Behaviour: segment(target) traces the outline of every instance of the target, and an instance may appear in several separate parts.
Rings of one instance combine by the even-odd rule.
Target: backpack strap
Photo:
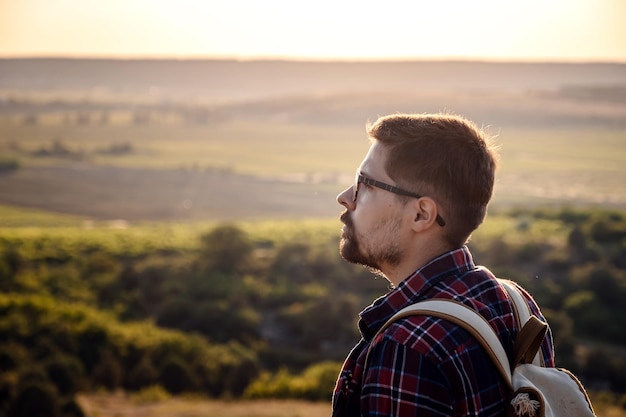
[[[374,337],[381,333],[395,321],[399,319],[413,315],[425,315],[437,317],[461,326],[473,336],[483,348],[491,359],[509,387],[512,390],[511,373],[511,368],[508,357],[497,335],[485,318],[469,307],[456,301],[448,299],[430,299],[410,305],[399,311],[384,324]]]
[[[540,351],[541,345],[547,332],[547,324],[538,319],[536,316],[531,316],[517,335],[514,345],[514,360],[512,363],[512,367],[514,367],[521,363],[523,364],[530,363],[535,364],[534,359],[536,359]]]
[[[512,302],[513,307],[518,326],[518,328],[523,329],[532,317],[535,317],[530,308],[527,301],[522,295],[518,288],[512,281],[504,279],[498,279],[506,291]],[[534,330],[530,330],[522,334],[520,330],[520,334],[516,339],[516,345],[525,346],[523,354],[524,358],[524,363],[531,363],[538,366],[544,366],[543,356],[540,349],[543,337],[539,340],[539,345],[536,350],[531,354],[535,356],[529,356],[528,348],[533,344],[534,338],[538,336],[537,332],[540,332],[539,325],[536,323],[529,326]],[[519,359],[516,354],[515,358],[518,359],[513,364],[517,364]],[[547,325],[546,329],[543,333],[544,337],[547,330]],[[541,321],[537,319],[541,324]]]
[[[459,302],[449,299],[431,299],[419,302],[408,306],[399,311],[386,322],[378,331],[374,337],[381,333],[396,320],[413,315],[426,315],[440,318],[460,326],[470,333],[479,343],[491,359],[511,390],[512,388],[511,375],[514,368],[521,363],[532,363],[538,366],[543,366],[543,359],[540,348],[547,332],[548,325],[540,320],[533,314],[526,300],[513,282],[508,280],[498,279],[505,289],[512,302],[514,313],[520,329],[514,343],[513,352],[513,361],[509,362],[508,356],[495,332],[484,317],[471,308]]]

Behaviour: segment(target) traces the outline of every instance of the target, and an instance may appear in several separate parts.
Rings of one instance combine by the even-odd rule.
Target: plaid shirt
[[[374,335],[391,316],[405,306],[427,299],[440,298],[454,299],[478,311],[496,331],[507,352],[511,355],[514,339],[518,330],[512,311],[512,306],[506,293],[489,270],[475,265],[466,246],[438,257],[401,282],[397,288],[377,300],[360,314],[359,328],[363,337],[349,354],[340,373],[333,396],[333,417],[346,416],[421,416],[504,416],[507,389],[494,364],[477,342],[466,330],[445,320],[429,316],[412,316],[398,320],[373,340]],[[545,366],[554,366],[552,338],[550,332],[542,344]],[[535,314],[543,319],[536,304],[528,294],[524,292]],[[367,367],[365,361],[368,349],[370,350]]]

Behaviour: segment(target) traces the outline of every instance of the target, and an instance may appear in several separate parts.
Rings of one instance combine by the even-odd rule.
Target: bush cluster
[[[364,269],[345,263],[337,252],[338,237],[303,231],[301,239],[282,240],[279,236],[252,234],[235,224],[221,224],[197,236],[198,244],[177,248],[152,243],[143,250],[113,251],[105,242],[73,240],[71,244],[45,233],[22,235],[0,233],[0,338],[7,343],[0,350],[0,409],[7,413],[34,396],[54,399],[59,415],[80,415],[73,395],[80,390],[104,389],[140,392],[156,386],[170,394],[198,392],[217,397],[282,397],[329,400],[341,359],[359,338],[356,323],[358,312],[386,291],[386,283]],[[573,369],[591,389],[616,393],[626,393],[626,339],[622,329],[626,327],[626,251],[626,216],[620,212],[569,210],[508,212],[506,232],[477,234],[469,244],[477,262],[486,265],[498,275],[519,281],[537,298],[554,331],[558,365]]]

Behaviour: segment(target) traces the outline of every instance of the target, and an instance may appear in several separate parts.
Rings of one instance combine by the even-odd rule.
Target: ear
[[[415,203],[410,205],[413,211],[413,218],[412,227],[414,231],[422,231],[434,226],[438,226],[436,222],[438,211],[437,205],[434,200],[428,197],[423,197],[416,200]]]

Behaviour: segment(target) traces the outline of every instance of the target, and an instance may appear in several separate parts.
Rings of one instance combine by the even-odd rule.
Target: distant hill
[[[512,63],[445,61],[343,62],[201,60],[119,60],[97,59],[43,59],[0,59],[0,89],[26,91],[89,91],[93,89],[115,93],[159,94],[172,97],[206,97],[224,99],[254,98],[298,94],[361,91],[454,91],[505,90],[510,91],[555,90],[567,87],[596,86],[626,86],[626,64],[610,63]]]
[[[585,125],[622,128],[626,126],[626,64],[610,63],[508,63],[452,61],[358,62],[244,61],[226,60],[194,60],[0,59],[0,113],[24,111],[14,100],[39,94],[48,99],[48,104],[67,110],[95,109],[99,106],[135,108],[140,105],[156,111],[170,111],[173,107],[193,105],[209,107],[212,113],[228,119],[278,120],[311,123],[359,124],[383,114],[394,112],[427,112],[450,111],[468,116],[480,124],[502,126],[506,125],[543,126]],[[36,105],[43,105],[40,96]],[[72,97],[72,103],[63,102]]]

